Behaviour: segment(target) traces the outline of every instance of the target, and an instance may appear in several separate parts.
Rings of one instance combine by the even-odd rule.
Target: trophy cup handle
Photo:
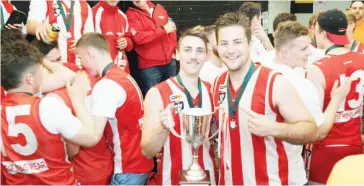
[[[218,135],[221,129],[220,124],[222,122],[219,122],[218,130],[212,135],[207,139],[209,140],[213,139],[216,135]],[[216,110],[223,110],[223,107],[221,106],[219,107],[214,107],[214,111],[211,113],[214,114],[218,111]]]
[[[173,117],[172,114],[172,109],[173,109],[175,108],[171,105],[168,105],[167,108],[169,110],[168,115],[169,127],[168,125],[169,129],[173,135],[185,141],[185,138],[177,133],[175,130],[173,125],[172,124]]]

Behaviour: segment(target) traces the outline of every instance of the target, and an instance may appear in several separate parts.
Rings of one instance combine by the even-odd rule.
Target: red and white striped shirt
[[[218,110],[218,120],[222,121],[226,114],[228,114],[227,122],[221,124],[220,144],[220,169],[219,184],[236,185],[294,185],[304,185],[306,182],[303,166],[301,171],[289,167],[293,166],[297,158],[295,147],[290,144],[273,137],[260,137],[252,134],[248,128],[248,115],[237,108],[234,120],[237,127],[233,129],[229,126],[232,119],[228,111],[227,94],[227,83],[228,71],[219,76],[215,82],[213,91],[214,105],[224,107],[224,112]],[[278,74],[270,69],[258,65],[247,86],[240,100],[239,107],[246,107],[259,114],[263,114],[271,120],[282,122],[283,118],[273,104],[272,92],[275,79]],[[239,90],[231,90],[233,104]]]
[[[180,178],[180,171],[188,169],[192,162],[192,150],[191,145],[170,133],[166,139],[162,151],[163,157],[161,158],[161,162],[159,166],[158,172],[161,177],[157,182],[158,185],[175,185],[179,184]],[[177,104],[181,110],[189,106],[183,87],[176,82],[173,78],[171,78],[157,85],[156,87],[159,91],[162,98],[162,101],[165,108],[171,103]],[[216,172],[214,158],[213,149],[208,140],[206,140],[203,145],[201,145],[198,151],[199,157],[198,164],[205,170],[209,170],[211,185],[215,185],[217,181],[216,178]],[[209,91],[209,84],[204,82],[202,88],[202,108],[212,111],[212,100]],[[172,114],[174,119],[174,128],[179,135],[183,127],[180,123],[180,115],[176,114]],[[192,102],[198,103],[200,95]]]
[[[77,40],[81,38],[84,33],[90,32],[94,32],[93,18],[91,9],[87,2],[83,0],[72,0],[76,3],[74,5],[73,16],[69,32],[71,33],[71,38],[67,38],[67,32],[66,27],[60,12],[60,8],[57,4],[57,0],[50,1],[42,0],[32,0],[30,4],[28,20],[36,20],[42,23],[48,23],[50,24],[57,23],[60,29],[60,35],[59,33],[58,43],[62,58],[62,62],[75,63],[79,66],[81,65],[79,59],[76,59],[76,55],[69,50],[73,40]],[[62,6],[65,11],[68,20],[71,4],[71,0],[66,0],[61,0]]]

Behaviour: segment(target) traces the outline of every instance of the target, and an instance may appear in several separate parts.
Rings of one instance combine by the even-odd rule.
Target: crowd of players
[[[238,12],[227,13],[219,17],[213,25],[207,27],[199,26],[184,31],[179,37],[176,56],[180,66],[178,74],[152,87],[144,98],[139,86],[129,74],[114,61],[107,38],[100,33],[92,32],[84,34],[74,43],[73,50],[80,60],[80,64],[68,63],[62,64],[53,62],[51,52],[60,47],[55,43],[46,43],[41,40],[26,41],[19,30],[3,30],[1,38],[1,85],[7,92],[2,92],[1,107],[1,164],[2,184],[25,184],[138,185],[151,184],[164,185],[179,184],[181,170],[187,170],[192,161],[192,150],[190,145],[170,133],[170,126],[179,133],[182,127],[179,113],[170,111],[171,105],[177,111],[196,106],[212,113],[215,107],[223,108],[216,112],[212,125],[215,131],[220,130],[216,144],[206,140],[199,150],[199,164],[210,173],[211,185],[250,185],[359,184],[364,184],[364,155],[362,125],[364,86],[364,45],[354,39],[353,35],[356,19],[363,18],[363,2],[356,1],[351,5],[361,7],[359,17],[352,13],[333,10],[319,12],[312,16],[309,29],[302,25],[290,13],[282,13],[275,19],[274,48],[268,41],[257,24],[261,13],[252,16],[251,11],[256,4],[246,2]],[[252,53],[260,53],[264,50],[270,50],[256,60]],[[253,46],[254,40],[262,43],[262,51]],[[154,166],[158,167],[156,173],[151,172]],[[44,37],[40,30],[37,37]],[[158,158],[156,166],[152,158]]]

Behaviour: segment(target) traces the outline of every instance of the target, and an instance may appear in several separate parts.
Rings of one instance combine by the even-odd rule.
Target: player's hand
[[[71,42],[70,49],[69,50],[74,53],[76,53],[76,45],[78,41],[79,40],[71,40],[73,41],[69,41]]]
[[[173,120],[172,116],[172,112],[170,108],[168,106],[165,110],[161,110],[159,115],[160,121],[164,129],[170,130],[170,127],[174,127],[174,124],[173,123],[169,124],[171,123],[169,122]]]
[[[121,50],[124,50],[127,46],[127,42],[126,38],[123,37],[123,38],[117,40],[117,48]]]
[[[264,29],[261,24],[254,24],[252,27],[252,35],[256,36],[260,41],[265,41],[268,37],[264,30]]]
[[[72,101],[76,101],[77,100],[79,101],[83,101],[87,95],[87,93],[89,89],[89,85],[90,83],[87,74],[84,72],[79,72],[73,80],[74,81],[69,81],[66,85],[67,91]]]
[[[177,30],[176,26],[174,22],[168,22],[167,24],[163,26],[163,27],[167,33],[168,34],[172,32],[175,32]]]
[[[40,26],[38,26],[36,30],[36,34],[35,35],[38,40],[43,40],[44,42],[48,42],[48,33],[50,32],[50,28],[51,29],[49,24],[47,23],[43,23],[45,24],[40,24]]]
[[[240,108],[241,111],[243,111],[248,114],[248,127],[251,133],[252,133],[258,136],[272,136],[274,133],[276,129],[276,122],[269,119],[265,116],[261,114],[256,113],[253,111],[249,109],[245,108]]]
[[[347,77],[346,77],[342,84],[339,87],[339,81],[337,80],[335,81],[330,94],[332,99],[336,99],[337,101],[342,102],[348,94],[350,91],[351,87],[351,83],[352,81]]]
[[[22,24],[8,24],[4,26],[6,27],[5,28],[10,29],[14,29],[23,30],[21,29],[25,26]]]

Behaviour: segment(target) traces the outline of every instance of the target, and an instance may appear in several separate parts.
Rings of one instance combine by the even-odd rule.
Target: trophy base
[[[198,186],[207,185],[211,185],[210,176],[209,171],[207,170],[204,171],[206,175],[202,180],[194,181],[188,181],[184,175],[186,175],[187,170],[184,170],[180,172],[180,180],[179,184],[182,185],[200,185]]]

